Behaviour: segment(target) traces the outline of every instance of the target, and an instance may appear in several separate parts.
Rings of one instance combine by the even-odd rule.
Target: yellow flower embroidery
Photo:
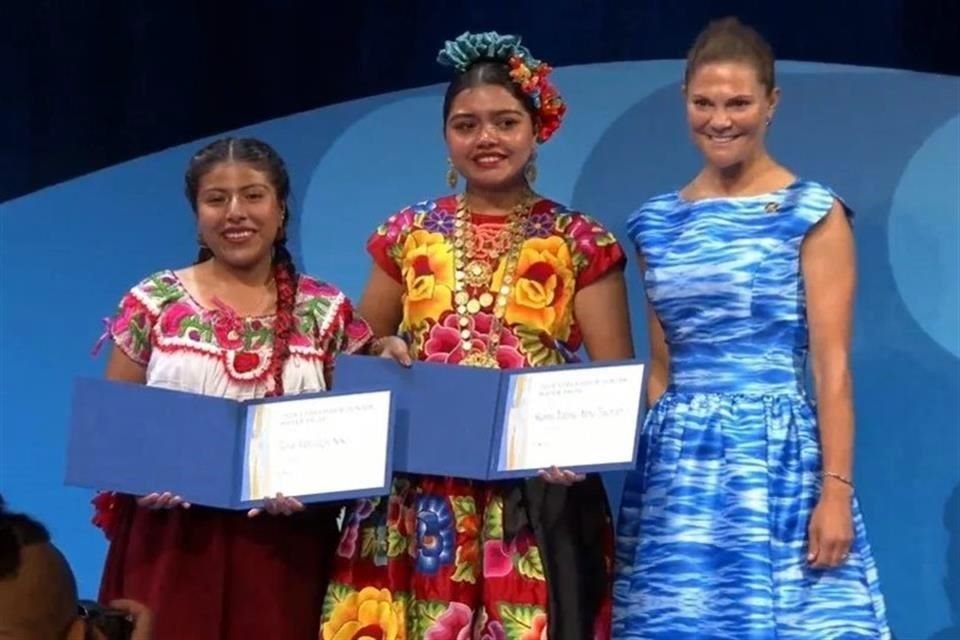
[[[429,232],[424,230],[417,230],[409,234],[405,241],[402,253],[401,271],[405,284],[404,315],[405,329],[418,325],[427,320],[437,321],[441,314],[450,308],[454,283],[454,262],[451,248],[442,234]]]
[[[367,587],[358,592],[351,593],[334,608],[329,621],[322,626],[322,640],[362,640],[366,639],[391,640],[405,640],[406,635],[403,604],[394,600],[389,590]]]
[[[571,253],[563,238],[556,236],[544,238],[531,238],[524,243],[518,261],[514,284],[504,317],[508,323],[544,331],[561,340],[569,336],[572,314],[572,299],[574,292],[574,268]],[[506,261],[501,261],[493,280],[493,290],[498,290],[503,280]]]

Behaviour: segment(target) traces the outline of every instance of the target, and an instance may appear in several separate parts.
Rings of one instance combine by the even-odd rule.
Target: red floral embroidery
[[[320,298],[335,298],[340,295],[340,291],[335,287],[327,283],[309,278],[302,278],[299,283],[299,292],[306,296]]]
[[[436,619],[434,623],[426,632],[423,640],[469,640],[471,633],[471,625],[473,613],[470,607],[458,602],[451,602],[446,610]]]
[[[217,341],[222,348],[233,350],[243,347],[243,341],[242,337],[244,329],[243,322],[234,314],[217,313],[213,322],[213,330]]]
[[[160,321],[160,330],[163,335],[170,337],[179,335],[182,328],[182,324],[185,319],[195,315],[194,309],[186,302],[175,302],[165,309]]]
[[[441,324],[433,325],[424,346],[424,353],[426,361],[452,364],[457,364],[465,357],[457,317],[449,313]],[[501,368],[506,369],[518,368],[524,366],[524,356],[518,351],[519,340],[507,327],[500,327],[500,343],[497,348],[496,357]],[[482,313],[471,318],[468,328],[471,332],[471,339],[475,350],[488,350],[493,323],[493,316]]]
[[[246,373],[255,369],[259,366],[261,359],[258,354],[249,352],[241,352],[236,354],[233,361],[233,368],[239,373]]]

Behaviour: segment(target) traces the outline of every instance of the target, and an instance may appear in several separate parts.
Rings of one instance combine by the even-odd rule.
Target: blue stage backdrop
[[[895,632],[900,639],[960,638],[960,269],[960,78],[834,65],[784,63],[779,67],[784,99],[769,137],[773,153],[802,176],[826,182],[839,191],[856,211],[860,275],[854,355],[858,425],[857,480]],[[15,508],[32,512],[47,522],[77,570],[82,594],[95,594],[106,543],[90,523],[89,492],[63,487],[65,439],[71,383],[76,376],[100,374],[104,363],[89,356],[103,323],[124,290],[151,271],[188,264],[195,254],[193,219],[182,193],[182,173],[198,142],[139,159],[0,205],[0,354],[0,490]],[[294,248],[302,267],[358,296],[369,269],[363,242],[378,223],[402,205],[444,193],[445,152],[441,136],[441,87],[433,86],[342,104],[257,125],[236,133],[256,135],[276,145],[289,162],[294,178]],[[598,216],[625,241],[624,220],[646,197],[681,186],[698,169],[698,157],[688,141],[678,83],[682,66],[678,60],[565,67],[555,73],[571,107],[565,128],[541,150],[539,191]],[[647,352],[642,297],[634,262],[628,271],[635,336],[641,357]],[[619,503],[622,477],[607,477],[614,505]]]

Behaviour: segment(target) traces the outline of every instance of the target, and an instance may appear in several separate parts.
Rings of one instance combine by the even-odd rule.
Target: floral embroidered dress
[[[604,491],[598,475],[569,488],[534,480],[488,483],[445,477],[399,475],[388,498],[359,501],[348,514],[324,608],[322,640],[343,640],[355,638],[529,640],[553,639],[609,638],[612,528]],[[504,217],[470,214],[464,220],[458,197],[450,196],[407,208],[393,216],[372,235],[367,248],[378,265],[404,286],[402,331],[418,360],[466,365],[481,353],[493,354],[500,368],[536,367],[573,361],[582,341],[573,313],[573,294],[625,263],[623,251],[612,235],[591,218],[544,199],[535,200],[527,214],[517,221],[511,259],[503,243]],[[504,255],[470,267],[489,276],[488,286],[476,286],[461,300],[463,272],[458,267],[457,239],[465,221],[479,246]]]
[[[305,512],[290,517],[266,515],[248,519],[245,511],[231,512],[197,506],[155,511],[137,507],[131,496],[99,495],[97,520],[111,540],[100,592],[102,601],[124,596],[145,602],[156,613],[155,638],[211,640],[239,638],[315,638],[332,553],[337,541],[337,505],[310,506]],[[236,399],[263,397],[272,386],[271,369],[274,315],[239,318],[227,308],[205,309],[190,294],[174,272],[166,271],[147,277],[124,296],[108,328],[115,345],[134,361],[146,367],[147,385]],[[338,289],[306,276],[299,276],[289,357],[282,372],[285,394],[321,391],[328,388],[334,355],[358,350],[372,336],[366,324],[354,319],[350,303]],[[137,429],[136,416],[130,416],[130,429]]]

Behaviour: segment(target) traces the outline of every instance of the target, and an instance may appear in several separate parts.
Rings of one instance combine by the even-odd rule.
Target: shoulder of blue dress
[[[850,221],[855,216],[852,209],[834,189],[820,182],[812,180],[799,179],[788,188],[788,198],[791,202],[800,216],[807,219],[811,222],[817,222],[831,210],[835,202],[839,202]]]
[[[797,221],[799,226],[793,225],[795,233],[804,235],[826,217],[836,201],[840,203],[848,220],[852,223],[854,216],[853,209],[831,188],[822,183],[812,180],[798,180],[788,188],[784,203],[793,213],[793,219]]]
[[[655,223],[677,208],[680,201],[678,192],[674,191],[655,196],[645,201],[642,205],[627,216],[626,225],[628,235],[635,244],[639,235],[648,224]]]

